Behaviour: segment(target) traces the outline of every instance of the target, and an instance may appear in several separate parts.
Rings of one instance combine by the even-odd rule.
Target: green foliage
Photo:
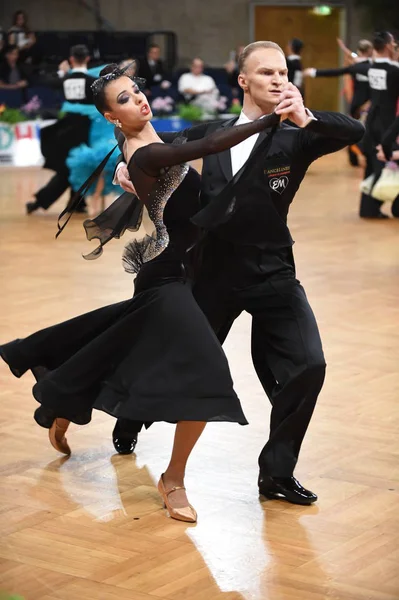
[[[13,108],[6,108],[0,112],[0,122],[4,122],[12,125],[22,121],[26,121],[27,117],[21,110]]]
[[[178,106],[178,115],[183,119],[189,121],[197,121],[201,119],[203,115],[202,109],[196,106],[188,104],[182,104]]]
[[[236,104],[232,104],[228,111],[231,114],[236,115],[240,115],[241,111],[242,111],[242,107],[240,103],[234,103]]]

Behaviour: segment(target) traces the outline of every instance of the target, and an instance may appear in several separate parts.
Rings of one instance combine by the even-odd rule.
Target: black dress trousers
[[[209,245],[203,255],[203,267],[194,287],[194,296],[222,344],[234,321],[243,310],[252,315],[252,334],[251,343],[253,363],[260,381],[272,405],[269,439],[260,453],[259,466],[262,474],[274,477],[291,477],[296,465],[301,445],[307,429],[320,391],[324,381],[326,364],[316,320],[303,288],[296,278],[291,248],[270,252],[263,251],[256,248],[227,246],[216,242]],[[222,277],[220,267],[221,259],[224,265]],[[215,262],[220,265],[214,269]]]

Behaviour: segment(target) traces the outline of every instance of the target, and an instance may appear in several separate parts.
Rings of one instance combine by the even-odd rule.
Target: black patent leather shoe
[[[28,216],[40,208],[40,206],[36,203],[38,202],[30,202],[26,203],[26,210]]]
[[[116,435],[113,435],[113,444],[115,449],[119,454],[126,455],[132,454],[134,452],[137,442],[137,437],[128,439],[126,438],[121,438]]]
[[[115,425],[112,435],[113,443],[115,449],[118,453],[127,455],[133,453],[137,444],[138,432],[141,428],[141,424],[124,418],[118,418]]]
[[[309,505],[317,501],[317,495],[306,489],[293,477],[284,478],[272,477],[260,474],[258,482],[259,488],[259,493],[269,499],[283,500],[291,503],[303,505]]]
[[[380,212],[375,215],[367,216],[361,216],[361,218],[368,220],[376,220],[374,219],[381,220],[385,220],[390,218],[389,216],[381,212]]]

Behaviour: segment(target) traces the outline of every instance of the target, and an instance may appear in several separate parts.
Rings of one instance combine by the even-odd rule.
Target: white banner
[[[0,121],[0,166],[42,166],[44,162],[40,149],[40,131],[42,127],[53,124],[56,120],[35,120],[31,121],[26,121],[11,125]]]

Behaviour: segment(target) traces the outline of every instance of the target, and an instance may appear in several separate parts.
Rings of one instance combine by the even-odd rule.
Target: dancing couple
[[[1,346],[0,354],[18,378],[31,369],[37,381],[32,394],[41,405],[35,412],[36,422],[49,429],[52,444],[67,455],[70,451],[64,434],[69,423],[87,424],[95,407],[117,417],[120,434],[132,435],[132,427],[162,421],[177,423],[171,459],[157,486],[171,517],[194,523],[198,516],[186,497],[184,483],[186,463],[207,422],[222,421],[247,424],[221,346],[235,318],[245,309],[253,316],[252,353],[256,371],[272,404],[270,437],[259,458],[259,491],[266,496],[303,504],[315,502],[316,495],[302,487],[293,475],[299,451],[324,379],[325,364],[316,321],[295,272],[291,247],[293,242],[286,223],[289,206],[310,163],[318,157],[358,141],[363,136],[363,125],[340,114],[307,111],[298,90],[288,82],[286,60],[280,47],[271,42],[257,42],[246,47],[240,58],[239,84],[244,92],[244,109],[238,120],[201,125],[171,137],[158,137],[151,124],[151,110],[136,81],[114,66],[105,69],[93,86],[95,107],[124,134],[123,153],[127,163],[119,171],[119,177],[128,175],[125,186],[133,186],[138,197],[126,193],[97,218],[85,223],[88,239],[98,238],[101,246],[87,258],[99,257],[106,242],[140,226],[145,206],[154,225],[153,235],[127,243],[123,258],[126,271],[137,274],[133,299],[99,309]],[[186,161],[204,157],[203,180]],[[279,123],[288,117],[291,124]]]

